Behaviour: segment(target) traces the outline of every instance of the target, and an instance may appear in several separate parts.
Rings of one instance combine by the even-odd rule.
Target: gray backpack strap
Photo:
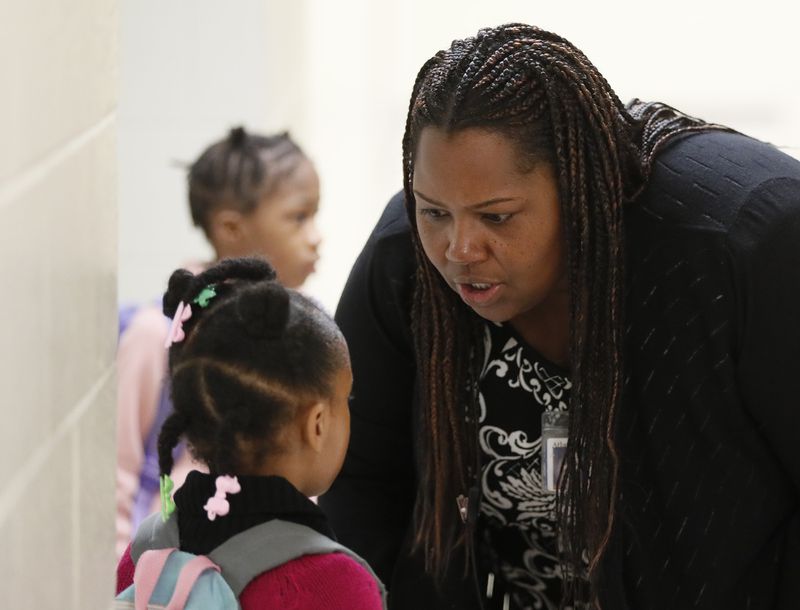
[[[209,554],[210,559],[219,566],[226,581],[238,597],[246,586],[258,575],[302,556],[315,554],[342,553],[353,559],[367,570],[378,585],[382,600],[383,607],[386,608],[386,589],[367,562],[355,553],[324,535],[309,527],[294,523],[275,519],[251,528],[232,537]]]
[[[130,555],[133,562],[137,563],[139,558],[145,551],[154,549],[179,548],[179,537],[177,519],[175,512],[166,522],[162,521],[160,513],[154,513],[142,522],[131,545]]]

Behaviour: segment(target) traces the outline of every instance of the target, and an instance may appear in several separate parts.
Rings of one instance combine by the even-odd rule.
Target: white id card
[[[568,424],[568,414],[564,411],[545,411],[542,415],[541,464],[542,472],[542,483],[545,492],[556,493],[560,472],[567,446]]]

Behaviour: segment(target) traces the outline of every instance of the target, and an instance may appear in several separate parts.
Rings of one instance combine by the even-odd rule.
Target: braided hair
[[[348,362],[342,336],[332,319],[308,298],[279,284],[271,266],[260,258],[225,259],[197,276],[183,269],[173,272],[163,300],[163,312],[173,317],[181,302],[191,304],[191,317],[183,323],[185,339],[170,346],[169,372],[174,410],[164,423],[157,442],[161,475],[169,474],[173,466],[172,450],[184,435],[194,455],[208,465],[211,472],[221,474],[245,473],[261,465],[265,457],[281,451],[278,431],[298,414],[298,409],[318,398],[332,396],[335,373]],[[214,295],[203,300],[204,289]]]
[[[189,168],[188,177],[189,202],[193,223],[209,235],[211,212],[224,207],[234,209],[244,213],[253,212],[260,200],[274,191],[285,177],[291,174],[305,157],[304,153],[287,132],[266,136],[246,132],[242,126],[231,130],[226,138],[209,146]]]
[[[566,600],[597,599],[582,577],[587,554],[590,583],[610,537],[617,495],[618,457],[614,439],[614,420],[622,389],[624,272],[623,207],[644,188],[654,154],[675,137],[695,130],[717,128],[660,104],[633,103],[626,109],[603,77],[580,50],[557,35],[520,23],[479,30],[477,36],[456,41],[426,62],[418,73],[411,97],[403,143],[404,191],[411,224],[416,227],[413,182],[417,148],[423,129],[430,126],[450,133],[467,128],[481,128],[506,136],[517,148],[521,171],[529,171],[539,162],[551,163],[556,172],[566,250],[570,300],[569,360],[573,385],[568,445],[556,501]],[[481,361],[481,319],[458,299],[425,256],[416,228],[413,232],[417,261],[417,279],[412,309],[412,322],[425,425],[421,427],[418,491],[414,508],[416,549],[423,549],[429,571],[441,576],[455,549],[469,559],[473,535],[458,524],[455,497],[468,492],[480,467],[477,438],[476,393]]]

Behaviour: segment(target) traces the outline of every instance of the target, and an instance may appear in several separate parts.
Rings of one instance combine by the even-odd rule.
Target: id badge
[[[556,493],[561,468],[566,450],[568,433],[568,412],[559,410],[546,411],[542,414],[541,459],[542,479],[544,491],[552,493]]]

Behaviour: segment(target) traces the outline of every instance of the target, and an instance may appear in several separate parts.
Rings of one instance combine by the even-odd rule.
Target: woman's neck
[[[565,294],[563,298],[553,298],[531,310],[510,320],[510,324],[523,340],[549,361],[565,368],[569,367],[570,330],[569,309],[569,299]]]

